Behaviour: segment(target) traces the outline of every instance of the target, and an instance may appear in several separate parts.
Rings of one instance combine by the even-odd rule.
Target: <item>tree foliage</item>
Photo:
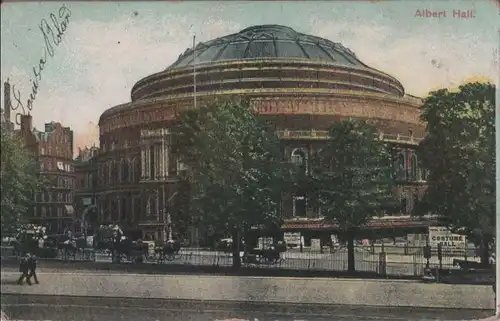
[[[345,120],[332,124],[329,130],[329,139],[325,147],[316,154],[313,176],[315,193],[322,213],[327,221],[337,224],[344,237],[348,238],[348,267],[350,271],[355,270],[353,241],[359,229],[374,217],[383,215],[395,209],[396,205],[392,190],[394,186],[392,176],[393,168],[389,147],[383,142],[379,140],[376,128],[364,121],[358,120]]]
[[[271,229],[281,225],[282,220],[280,207],[282,191],[288,186],[288,167],[283,163],[277,136],[272,132],[247,104],[231,100],[213,103],[195,110],[185,110],[178,115],[178,123],[174,130],[174,149],[188,167],[191,185],[191,212],[205,228],[209,228],[213,231],[219,231],[232,236],[234,245],[239,244],[240,237],[254,226],[259,226]],[[233,253],[233,266],[239,266],[239,255],[235,249]]]
[[[418,151],[423,167],[429,170],[428,182],[429,186],[416,209],[417,215],[430,213],[440,215],[446,219],[452,229],[460,231],[474,238],[479,237],[485,244],[494,237],[495,217],[495,86],[490,83],[467,83],[454,92],[444,89],[431,92],[424,102],[421,119],[427,123],[428,136],[420,145]]]
[[[20,226],[25,223],[27,218],[31,211],[31,207],[33,200],[33,193],[41,188],[42,181],[39,177],[35,160],[25,147],[24,142],[13,133],[2,127],[1,132],[1,168],[0,173],[1,189],[0,193],[1,201],[1,217],[2,235],[15,233]]]

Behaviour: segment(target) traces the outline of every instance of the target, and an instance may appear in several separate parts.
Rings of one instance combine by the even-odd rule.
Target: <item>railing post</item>
[[[437,248],[438,254],[437,252],[439,264],[439,268],[442,269],[442,245],[443,244],[439,243]]]
[[[379,273],[380,275],[385,276],[387,275],[387,260],[386,253],[383,251],[379,253],[379,269],[378,267]]]

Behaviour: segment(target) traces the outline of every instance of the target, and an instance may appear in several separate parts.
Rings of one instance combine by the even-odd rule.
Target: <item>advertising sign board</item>
[[[284,240],[286,244],[293,245],[300,245],[301,241],[301,233],[299,232],[285,232],[284,235]]]
[[[466,247],[467,239],[466,241],[466,236],[452,233],[447,227],[438,227],[434,226],[429,228],[429,245],[434,248],[440,244],[444,248],[462,249]]]

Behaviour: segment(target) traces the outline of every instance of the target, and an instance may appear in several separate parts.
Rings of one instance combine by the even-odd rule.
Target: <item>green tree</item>
[[[324,148],[318,152],[314,159],[313,179],[314,183],[314,193],[325,220],[339,226],[340,236],[348,241],[348,271],[355,271],[354,240],[361,227],[374,217],[383,215],[395,209],[395,199],[392,192],[394,185],[392,177],[393,169],[389,147],[383,142],[379,140],[376,128],[361,120],[346,120],[332,124],[329,130],[329,139]]]
[[[238,268],[241,264],[239,253],[240,240],[252,227],[259,226],[270,229],[281,225],[282,221],[280,204],[283,189],[288,185],[288,167],[283,163],[278,137],[264,123],[247,104],[231,100],[213,103],[195,110],[182,111],[178,116],[178,122],[174,129],[174,149],[188,167],[191,186],[191,213],[204,228],[231,236],[233,243],[233,267]]]
[[[450,91],[446,89],[431,92],[424,102],[421,119],[427,123],[428,136],[420,143],[418,151],[423,167],[429,171],[427,180],[429,186],[415,210],[417,214],[434,214],[442,216],[453,231],[465,234],[481,245],[481,261],[487,265],[489,256],[488,247],[495,234],[495,103],[495,86],[490,83],[469,83],[459,87],[458,91]]]
[[[1,189],[0,193],[1,203],[1,217],[2,235],[15,233],[22,224],[27,222],[27,218],[31,211],[31,207],[33,200],[33,193],[41,188],[42,182],[37,172],[37,165],[35,160],[25,147],[24,142],[12,132],[2,127],[1,132],[1,166],[0,173]]]

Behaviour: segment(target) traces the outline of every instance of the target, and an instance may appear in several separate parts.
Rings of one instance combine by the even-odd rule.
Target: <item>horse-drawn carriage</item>
[[[123,231],[118,226],[112,225],[102,225],[96,233],[94,240],[94,246],[96,250],[111,252],[112,262],[117,263],[121,262],[124,259],[136,263],[141,263],[148,259],[149,253],[148,244],[139,240],[135,241],[124,235]]]
[[[28,225],[24,225],[19,228],[15,237],[16,238],[11,239],[10,243],[13,247],[13,254],[18,257],[23,256],[27,253],[32,253],[40,257],[49,258],[55,258],[57,255],[57,251],[53,248],[49,248],[45,246],[47,236],[45,234],[46,228],[38,225],[30,224]]]
[[[80,236],[74,237],[70,234],[65,234],[63,235],[55,235],[48,238],[47,241],[49,243],[55,244],[56,247],[60,256],[63,260],[69,260],[96,261],[95,251],[88,243],[86,238],[84,236]]]
[[[156,256],[159,263],[165,261],[163,260],[171,261],[176,260],[181,258],[183,256],[180,253],[181,246],[179,241],[175,240],[169,240],[165,243],[161,242],[156,242],[155,245],[154,251]]]
[[[281,253],[286,252],[286,245],[283,241],[274,242],[267,247],[257,248],[251,249],[243,253],[242,262],[247,264],[262,265],[273,265],[280,264],[283,260],[281,257]]]

